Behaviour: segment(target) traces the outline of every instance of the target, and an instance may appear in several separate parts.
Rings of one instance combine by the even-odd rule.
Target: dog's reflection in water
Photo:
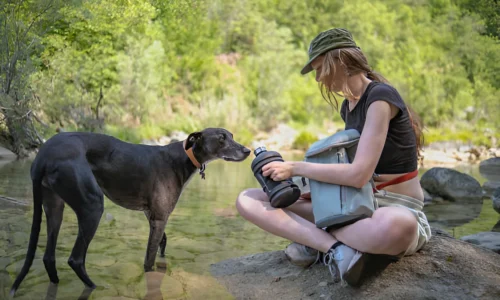
[[[157,262],[157,266],[156,271],[144,273],[146,284],[146,294],[143,299],[146,300],[164,300],[163,296],[161,292],[161,285],[167,271],[166,266],[166,262],[164,259],[160,259]],[[46,296],[45,300],[53,300],[57,299],[57,292],[58,286],[57,284],[49,283],[47,290]],[[94,290],[89,288],[85,287],[77,299],[80,300],[87,300],[90,296]]]
[[[45,300],[53,300],[57,299],[57,295],[58,285],[53,283],[49,283],[46,294]],[[85,287],[77,299],[85,300],[89,298],[93,291],[93,289],[86,287]]]
[[[166,269],[164,268],[160,268],[157,264],[157,268],[156,271],[152,272],[148,272],[144,274],[144,275],[146,279],[146,286],[147,290],[146,294],[144,298],[146,300],[164,300],[163,296],[161,292],[161,286],[164,276],[165,278]]]

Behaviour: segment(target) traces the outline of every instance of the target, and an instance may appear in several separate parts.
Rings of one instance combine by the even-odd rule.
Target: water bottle
[[[263,190],[268,196],[272,207],[279,208],[287,207],[297,201],[301,194],[299,187],[289,178],[282,181],[274,181],[271,177],[262,175],[262,167],[267,164],[274,161],[284,161],[281,155],[275,151],[267,151],[265,147],[259,147],[254,150],[255,159],[252,162],[251,167],[255,177],[263,189]]]

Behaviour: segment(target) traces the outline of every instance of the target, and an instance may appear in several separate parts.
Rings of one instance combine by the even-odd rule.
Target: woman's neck
[[[357,103],[365,91],[371,81],[371,80],[366,77],[364,73],[360,73],[347,78],[347,85],[350,90],[352,94],[350,95],[346,95],[347,100],[348,100],[354,104]]]

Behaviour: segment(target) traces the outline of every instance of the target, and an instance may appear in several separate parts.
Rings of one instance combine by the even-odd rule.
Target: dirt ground
[[[443,232],[434,230],[434,234],[429,243],[418,253],[395,262],[380,256],[370,256],[364,277],[359,287],[352,287],[333,282],[327,267],[317,264],[307,269],[294,266],[289,263],[282,251],[263,253],[222,261],[211,266],[211,272],[217,279],[237,299],[395,299],[500,299],[500,255],[488,250],[455,239]]]

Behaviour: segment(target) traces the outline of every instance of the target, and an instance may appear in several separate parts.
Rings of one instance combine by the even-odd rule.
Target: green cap
[[[334,28],[326,31],[322,32],[313,39],[311,43],[308,51],[309,59],[307,63],[301,71],[301,74],[305,74],[313,70],[312,69],[311,62],[319,56],[330,50],[342,48],[358,48],[350,32],[345,29],[341,28]]]

